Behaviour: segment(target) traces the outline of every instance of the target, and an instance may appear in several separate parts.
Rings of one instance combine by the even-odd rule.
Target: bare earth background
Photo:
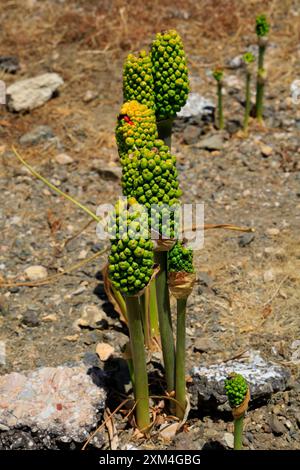
[[[118,355],[127,338],[126,329],[106,302],[99,273],[106,256],[40,287],[21,286],[18,282],[26,281],[23,270],[32,265],[43,265],[51,276],[89,257],[105,246],[95,235],[95,224],[90,224],[86,215],[70,203],[52,193],[21,166],[11,151],[14,144],[26,160],[45,176],[95,211],[99,203],[113,202],[120,193],[120,183],[117,176],[118,157],[114,137],[115,122],[122,99],[122,62],[128,53],[148,46],[154,34],[161,29],[176,28],[182,36],[189,62],[192,90],[215,101],[215,88],[209,71],[217,65],[224,65],[255,42],[253,27],[256,14],[266,12],[272,26],[266,60],[268,79],[266,94],[266,127],[262,129],[253,123],[247,140],[232,132],[233,121],[242,120],[244,79],[243,70],[225,70],[230,85],[225,95],[225,115],[229,128],[222,136],[223,144],[221,150],[210,152],[184,144],[181,131],[175,134],[174,145],[185,202],[205,201],[205,222],[210,223],[231,223],[256,227],[254,237],[241,237],[237,232],[207,231],[204,249],[194,255],[200,278],[190,301],[188,335],[188,366],[209,363],[243,354],[252,349],[260,350],[265,358],[285,365],[293,373],[290,390],[278,394],[267,404],[249,413],[247,428],[249,448],[300,449],[299,371],[299,366],[292,356],[300,328],[300,169],[299,158],[300,107],[291,101],[290,84],[300,76],[300,5],[298,0],[249,1],[125,1],[46,1],[0,1],[0,33],[1,55],[18,55],[22,69],[15,75],[0,72],[0,78],[8,85],[14,81],[48,72],[60,73],[64,80],[59,96],[40,108],[23,115],[10,113],[0,106],[0,341],[6,342],[7,360],[0,368],[1,373],[82,360],[96,362],[95,347],[101,341],[109,343]],[[230,430],[231,423],[206,415],[204,428],[196,416],[191,433],[177,439],[178,448],[209,440],[208,429]],[[79,328],[76,323],[88,305],[102,306],[107,313],[101,328]],[[33,146],[20,146],[20,137],[38,125],[50,126],[56,138]],[[285,426],[285,432],[275,433],[268,423],[274,413]],[[60,165],[54,157],[64,152],[75,160],[69,165]],[[1,287],[7,281],[12,283],[10,287]],[[265,146],[272,147],[267,157]],[[232,87],[236,88],[235,95],[229,92]]]

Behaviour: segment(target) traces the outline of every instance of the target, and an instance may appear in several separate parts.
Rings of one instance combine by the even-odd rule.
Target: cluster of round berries
[[[181,241],[177,241],[173,247],[169,252],[168,256],[169,266],[169,272],[181,272],[192,273],[194,272],[193,259],[193,251],[185,247]]]
[[[124,101],[128,101],[135,100],[142,104],[145,104],[148,108],[155,109],[154,81],[153,81],[151,57],[143,50],[136,56],[132,54],[129,54],[124,64],[123,73],[123,93]]]
[[[126,207],[124,201],[120,201],[116,206],[114,216],[110,219],[108,232],[114,236],[111,242],[111,252],[109,258],[109,277],[115,287],[127,295],[135,295],[145,287],[149,282],[153,272],[153,266],[154,262],[153,253],[153,243],[148,237],[148,217],[138,205],[135,199],[130,198]]]
[[[151,51],[151,55],[153,71],[155,100],[157,118],[160,120],[168,119],[176,116],[176,113],[183,107],[186,102],[189,92],[188,71],[182,42],[180,37],[174,29],[166,32],[157,34],[155,39],[152,44]]]
[[[147,148],[152,148],[153,142],[158,136],[155,116],[154,111],[146,106],[135,101],[131,101],[126,103],[122,106],[120,116],[119,114],[116,130],[116,138],[120,155],[121,156],[133,150],[146,147]]]
[[[267,22],[266,15],[263,14],[256,17],[256,33],[258,37],[263,37],[267,35],[269,31],[270,27],[269,23]]]
[[[234,408],[240,405],[244,400],[246,396],[248,389],[248,385],[246,381],[243,376],[239,374],[233,373],[225,380],[225,390],[231,407]]]

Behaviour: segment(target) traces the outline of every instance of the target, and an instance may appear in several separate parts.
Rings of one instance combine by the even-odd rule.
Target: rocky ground
[[[73,196],[94,211],[102,202],[113,203],[120,192],[120,171],[114,137],[114,125],[121,99],[121,70],[123,57],[129,51],[147,43],[139,28],[132,29],[131,5],[122,10],[121,2],[98,11],[93,2],[83,9],[83,2],[69,2],[73,8],[66,14],[64,2],[25,2],[15,2],[1,12],[4,21],[3,51],[5,56],[18,54],[20,67],[0,61],[1,78],[9,85],[20,80],[51,72],[63,77],[58,96],[25,113],[11,111],[0,105],[0,374],[82,363],[104,369],[108,385],[107,404],[112,412],[128,390],[128,379],[121,352],[129,334],[105,296],[101,274],[107,255],[95,256],[108,245],[97,237],[95,225],[86,214],[33,177],[16,158],[11,145],[39,172],[63,191]],[[290,84],[299,77],[298,15],[291,1],[284,9],[279,1],[270,13],[273,27],[267,59],[270,80],[266,92],[265,127],[259,127],[253,120],[247,138],[240,131],[243,109],[244,75],[236,56],[255,42],[250,23],[262,5],[255,1],[241,12],[236,5],[236,20],[243,32],[233,36],[232,21],[225,21],[227,1],[214,9],[215,36],[205,35],[199,25],[204,25],[203,13],[188,3],[176,7],[166,2],[160,22],[144,29],[147,34],[163,27],[176,27],[183,35],[190,60],[192,91],[215,103],[214,84],[209,71],[221,60],[221,50],[227,56],[225,103],[226,129],[222,134],[213,126],[212,113],[177,120],[174,131],[173,150],[177,157],[180,181],[185,202],[205,202],[205,223],[229,223],[256,228],[253,233],[214,230],[206,231],[204,248],[195,254],[198,280],[189,302],[187,337],[187,367],[190,374],[194,367],[242,358],[257,350],[266,361],[275,363],[290,373],[281,390],[254,401],[246,418],[245,447],[251,449],[299,449],[300,432],[299,368],[300,358],[299,330],[300,280],[299,230],[300,226],[299,105],[291,99]],[[137,441],[132,434],[132,428],[117,415],[118,449],[133,446],[185,448],[232,448],[232,424],[228,410],[198,401],[198,391],[193,390],[193,376],[189,382],[192,395],[192,409],[184,429],[171,442],[157,432],[147,441]],[[19,447],[43,447],[40,439],[28,438],[28,427],[17,429],[0,428],[0,447],[10,448],[20,441]],[[94,15],[101,22],[105,17],[119,34],[109,41],[93,22]],[[160,353],[156,353],[151,363],[153,378],[159,371]],[[22,5],[29,14],[19,30]],[[95,352],[100,342],[103,362]],[[75,27],[77,17],[82,20],[78,32]],[[49,25],[55,26],[55,34],[50,35]],[[47,447],[58,446],[54,439]],[[107,435],[101,445],[108,445]],[[292,63],[284,60],[288,53]],[[119,17],[114,21],[115,7]],[[72,272],[60,275],[70,267]],[[188,34],[194,28],[198,34]]]

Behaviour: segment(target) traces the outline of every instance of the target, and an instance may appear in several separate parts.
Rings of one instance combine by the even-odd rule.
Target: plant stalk
[[[150,349],[151,337],[150,331],[149,316],[149,293],[148,288],[146,288],[144,293],[142,294],[140,298],[141,314],[143,329],[144,334],[145,346]]]
[[[259,122],[263,122],[263,107],[264,87],[265,83],[264,70],[264,59],[266,47],[266,44],[259,44],[258,67],[257,74],[256,97],[256,109],[255,107],[256,116]]]
[[[136,403],[136,417],[137,425],[140,430],[146,430],[150,425],[149,402],[149,397],[148,380],[146,366],[146,359],[144,343],[144,337],[140,310],[140,306],[138,297],[130,296],[126,296],[126,303],[130,336],[131,350],[135,382],[134,387],[134,391]]]
[[[224,129],[224,124],[223,105],[223,98],[222,94],[223,84],[221,80],[217,82],[217,87],[218,105],[218,113],[219,125],[219,129],[222,130]]]
[[[161,121],[157,121],[158,136],[160,140],[161,138],[169,148],[171,151],[171,146],[172,128],[174,120],[175,119],[170,118],[170,119],[163,120]]]
[[[170,304],[168,284],[167,283],[167,252],[161,251],[163,252],[155,252],[155,261],[159,266],[160,270],[156,278],[157,300],[159,323],[163,356],[167,386],[167,390],[169,394],[175,391],[175,349],[172,324]]]
[[[244,124],[243,129],[244,127],[244,132],[247,132],[249,123],[249,119],[251,107],[251,93],[250,89],[251,79],[251,72],[247,70],[246,75],[246,98],[245,107]]]
[[[244,414],[242,414],[242,416],[238,418],[234,419],[234,450],[242,450],[243,430],[243,426]]]
[[[186,340],[186,313],[187,297],[182,299],[177,299],[177,325],[176,348],[176,392],[175,396],[176,400],[176,415],[179,419],[183,419],[185,413],[186,401],[186,392],[185,369],[185,358],[186,350],[185,352]]]
[[[150,281],[149,290],[149,294],[150,316],[150,328],[151,336],[154,338],[159,338],[159,331],[158,310],[157,304],[156,289],[156,281],[157,280],[153,279]]]

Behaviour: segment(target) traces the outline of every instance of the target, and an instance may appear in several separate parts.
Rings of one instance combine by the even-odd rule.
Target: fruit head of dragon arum
[[[178,33],[174,30],[158,33],[152,44],[151,51],[152,65],[154,84],[156,115],[158,120],[173,119],[176,115],[186,103],[189,91],[188,70],[182,41]]]
[[[268,33],[270,29],[270,26],[268,22],[265,14],[261,14],[256,17],[256,23],[255,28],[257,36],[261,38],[267,36]]]
[[[120,156],[134,150],[146,147],[147,148],[151,148],[154,140],[158,137],[155,115],[153,110],[135,100],[124,103],[122,106],[120,114],[119,113],[116,129],[116,139]]]
[[[153,255],[153,242],[148,237],[148,218],[143,209],[138,206],[137,202],[134,198],[130,198],[126,201],[121,200],[116,204],[114,213],[109,222],[108,232],[114,235],[111,241],[111,251],[109,257],[109,268],[108,266],[109,277],[116,289],[129,296],[136,295],[147,286],[153,273],[154,258]]]
[[[225,380],[225,389],[231,408],[235,408],[241,405],[244,401],[246,397],[248,390],[248,385],[246,381],[242,375],[233,373]]]
[[[193,258],[193,252],[191,249],[184,247],[183,242],[177,241],[173,248],[169,252],[169,272],[177,272],[194,273]]]
[[[143,49],[137,57],[133,54],[128,55],[123,68],[123,94],[124,102],[135,100],[142,104],[146,105],[148,108],[155,109],[154,86],[151,57]]]

